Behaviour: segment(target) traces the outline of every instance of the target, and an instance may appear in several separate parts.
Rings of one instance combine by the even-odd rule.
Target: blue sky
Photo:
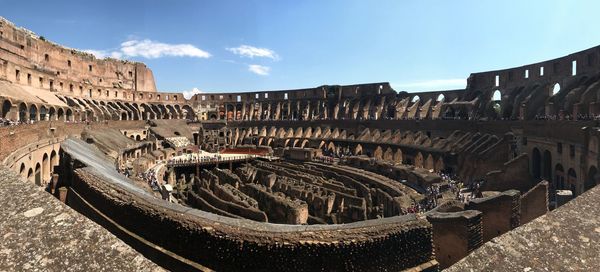
[[[270,90],[312,87],[324,84],[348,84],[387,81],[398,91],[423,91],[462,88],[469,73],[512,67],[562,56],[600,44],[598,13],[600,1],[554,0],[526,1],[398,1],[355,1],[351,0],[313,1],[229,1],[61,1],[0,0],[0,15],[55,42],[70,47],[144,62],[153,70],[158,88],[163,91],[189,91],[195,88],[205,92],[229,92]]]

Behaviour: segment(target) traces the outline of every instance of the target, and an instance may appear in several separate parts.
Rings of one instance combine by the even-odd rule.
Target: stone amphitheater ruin
[[[508,69],[470,74],[465,89],[410,93],[395,90],[387,83],[328,85],[305,89],[231,93],[203,93],[186,100],[181,93],[157,92],[151,70],[142,63],[100,58],[58,45],[0,18],[0,153],[3,160],[0,169],[0,270],[134,270],[303,271],[324,270],[413,271],[538,270],[592,270],[600,265],[600,213],[594,205],[600,197],[600,188],[592,188],[598,183],[600,94],[600,46],[555,59]]]

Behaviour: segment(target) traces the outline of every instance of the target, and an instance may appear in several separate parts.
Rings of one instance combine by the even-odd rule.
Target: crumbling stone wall
[[[449,212],[439,212],[435,210],[427,213],[427,220],[432,224],[433,232],[433,243],[437,261],[442,269],[450,266],[483,244],[483,234],[482,213],[478,211],[472,210]]]
[[[509,190],[493,196],[474,199],[469,202],[465,207],[466,210],[477,210],[482,212],[483,238],[484,243],[493,238],[520,226],[520,192],[516,190]]]
[[[188,259],[211,268],[226,270],[260,270],[264,269],[284,271],[341,270],[400,270],[417,266],[432,260],[431,229],[428,223],[413,216],[395,217],[342,225],[302,227],[303,231],[294,226],[266,225],[250,221],[241,221],[195,210],[183,209],[152,198],[142,197],[102,180],[101,175],[87,168],[77,170],[74,185],[72,189],[120,225],[159,245]]]
[[[542,181],[521,196],[520,213],[521,214],[520,221],[521,225],[528,223],[536,218],[545,214],[548,212],[549,203],[548,192],[549,185],[547,181]]]

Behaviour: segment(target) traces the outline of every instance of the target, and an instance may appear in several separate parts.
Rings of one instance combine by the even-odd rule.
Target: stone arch
[[[137,141],[141,141],[141,136],[140,135],[136,135],[135,140]]]
[[[383,148],[382,150],[381,146],[377,146],[373,153],[373,157],[376,159],[381,160],[383,159]]]
[[[25,170],[26,168],[25,163],[21,163],[19,171],[19,174],[23,177],[25,177]]]
[[[387,161],[393,162],[394,160],[394,155],[393,151],[391,147],[388,147],[385,151],[383,155],[383,159]]]
[[[301,148],[305,148],[309,141],[308,139],[304,139],[301,144],[300,146]]]
[[[195,114],[191,106],[187,105],[184,105],[182,108],[183,111],[184,109],[185,117],[186,119],[191,120],[195,120]],[[240,111],[238,112],[241,112],[241,108]]]
[[[43,185],[42,184],[42,174],[41,167],[40,163],[37,163],[35,167],[35,175],[34,180],[35,178],[35,184],[39,186]]]
[[[331,152],[335,152],[336,148],[334,143],[332,142],[331,142],[327,145],[327,149]]]
[[[362,155],[363,153],[363,149],[362,145],[358,144],[354,149],[354,155],[359,156],[357,155]]]
[[[32,168],[29,168],[28,172],[27,173],[27,180],[30,182],[34,182],[33,177],[34,179],[34,172]]]
[[[4,100],[2,105],[2,109],[1,113],[2,113],[1,117],[5,119],[9,119],[9,114],[12,108],[12,103],[10,100],[6,99],[7,100]]]
[[[169,104],[165,106],[166,110],[169,117],[169,119],[179,119],[177,114],[174,108],[171,104]]]
[[[552,157],[550,151],[546,150],[543,153],[542,159],[541,172],[541,178],[546,180],[551,181],[552,175]]]
[[[50,177],[50,169],[51,167],[49,157],[47,153],[44,153],[43,157],[42,158],[42,176],[43,180],[48,180]]]
[[[495,90],[492,95],[491,101],[501,101],[502,99],[502,95],[500,91],[499,90]]]
[[[49,120],[48,115],[48,110],[46,106],[44,105],[42,105],[39,109],[39,120],[43,121],[48,120]]]
[[[401,164],[402,164],[403,160],[403,154],[401,149],[399,148],[398,148],[394,155],[394,159],[393,157],[394,162]]]
[[[415,167],[423,168],[423,160],[424,162],[423,156],[420,151],[415,155],[414,162],[415,163],[413,163]]]
[[[19,114],[18,117],[18,121],[23,122],[27,121],[29,116],[28,113],[29,111],[26,103],[25,102],[21,102],[19,105],[18,110]]]
[[[433,156],[430,154],[429,153],[423,162],[423,168],[430,170],[434,170],[435,169]]]
[[[541,176],[541,156],[540,152],[538,148],[533,148],[532,153],[532,169],[532,174],[535,179],[539,179]]]
[[[561,87],[559,83],[555,83],[554,86],[553,84],[549,91],[549,96],[553,96],[559,93],[561,89]]]
[[[57,111],[57,119],[62,121],[63,119],[64,121],[65,112],[63,108],[61,107],[59,107]]]
[[[50,106],[48,112],[48,120],[52,121],[56,120],[57,115],[56,112],[56,108],[54,106]]]
[[[39,120],[38,109],[37,105],[33,104],[31,104],[29,108],[29,120],[33,121],[37,121]]]
[[[438,102],[444,102],[445,98],[444,94],[439,94],[436,100]]]
[[[73,121],[73,110],[71,108],[67,108],[65,116],[66,116],[66,120],[69,121]]]
[[[50,154],[50,163],[51,167],[56,166],[59,164],[57,153],[54,149]]]
[[[148,104],[142,103],[140,105],[140,109],[142,116],[142,120],[146,120],[155,119],[155,115]]]

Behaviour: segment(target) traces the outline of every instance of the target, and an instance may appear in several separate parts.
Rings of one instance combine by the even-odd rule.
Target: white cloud
[[[197,88],[193,88],[192,90],[184,91],[182,92],[185,99],[191,99],[194,95],[202,93],[205,93]]]
[[[271,71],[270,67],[260,65],[252,64],[250,65],[248,65],[248,70],[253,73],[260,75],[265,76],[269,75],[270,69]]]
[[[140,56],[151,59],[154,58],[158,58],[164,56],[176,56],[180,57],[184,56],[202,58],[209,58],[211,55],[207,52],[200,49],[190,44],[169,44],[151,41],[151,40],[146,39],[144,40],[133,40],[127,41],[121,44],[121,50],[124,55],[133,57]]]
[[[279,56],[272,50],[267,48],[258,48],[253,46],[245,45],[240,45],[239,47],[231,48],[227,48],[225,49],[237,55],[239,55],[243,57],[250,57],[248,58],[261,57],[270,58],[274,60],[279,60]]]
[[[211,57],[211,54],[190,44],[170,44],[158,42],[147,39],[141,40],[134,39],[123,42],[117,50],[82,50],[94,55],[98,58],[110,57],[120,59],[124,57],[142,57],[150,59],[160,58],[166,56],[186,57],[207,58]]]
[[[98,50],[86,49],[88,50],[83,50],[84,52],[89,53],[95,56],[100,59],[109,57],[118,59],[122,58],[122,53],[117,51]]]
[[[397,91],[419,91],[438,90],[445,89],[466,88],[466,79],[436,79],[434,80],[430,80],[417,82],[401,83],[392,83],[393,88]]]

